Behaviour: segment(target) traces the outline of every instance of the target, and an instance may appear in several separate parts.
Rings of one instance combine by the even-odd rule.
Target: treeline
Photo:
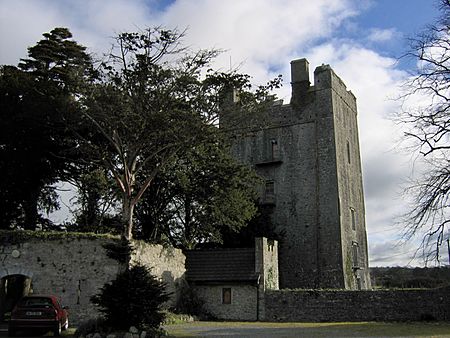
[[[259,225],[265,212],[258,209],[256,188],[260,180],[252,170],[236,162],[230,155],[228,133],[224,127],[218,128],[219,115],[235,116],[238,120],[251,114],[255,118],[272,104],[274,98],[270,91],[281,84],[279,77],[262,86],[252,87],[250,76],[233,71],[223,72],[211,69],[211,62],[221,53],[216,50],[191,50],[183,45],[183,32],[156,27],[116,35],[112,49],[102,57],[89,54],[86,48],[75,41],[68,28],[55,28],[28,50],[28,56],[20,60],[17,66],[0,65],[0,198],[0,229],[54,230],[119,233],[126,239],[137,238],[183,248],[191,248],[204,243],[243,240],[239,233],[249,222],[255,226],[245,231],[248,236],[267,235]],[[46,214],[59,208],[57,183],[69,182],[77,192],[74,198],[73,223],[53,224]]]
[[[433,288],[446,286],[450,286],[450,267],[445,267],[422,268],[418,267],[413,268],[399,267],[376,267],[370,268],[370,272],[372,287],[377,288]]]

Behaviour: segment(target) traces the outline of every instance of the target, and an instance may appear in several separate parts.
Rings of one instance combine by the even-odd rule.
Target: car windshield
[[[42,297],[32,297],[28,298],[24,298],[20,301],[19,306],[20,307],[46,307],[53,306],[52,302],[50,298]]]

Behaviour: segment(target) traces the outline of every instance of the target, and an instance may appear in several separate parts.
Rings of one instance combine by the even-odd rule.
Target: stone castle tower
[[[318,66],[314,72],[314,86],[309,83],[309,62],[305,59],[291,61],[292,100],[287,106],[278,101],[262,116],[247,121],[246,127],[234,128],[232,147],[233,155],[242,162],[252,165],[265,182],[261,188],[261,203],[272,210],[272,221],[281,235],[279,253],[280,288],[320,288],[365,289],[370,287],[364,201],[357,121],[356,97],[348,90],[343,82],[328,65]],[[223,124],[231,122],[224,119]]]

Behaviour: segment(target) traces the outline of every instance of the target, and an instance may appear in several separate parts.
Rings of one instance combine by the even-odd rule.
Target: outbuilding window
[[[223,288],[222,291],[222,304],[231,304],[231,288]]]

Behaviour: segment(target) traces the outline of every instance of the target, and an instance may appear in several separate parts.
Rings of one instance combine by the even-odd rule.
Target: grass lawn
[[[370,337],[450,337],[450,322],[427,322],[397,323],[366,322],[322,323],[279,323],[257,322],[194,322],[190,323],[167,325],[165,327],[170,337],[205,337],[209,336],[262,337]]]
[[[74,327],[69,327],[67,330],[63,331],[62,332],[61,336],[74,336],[75,332],[76,332],[76,328]]]

